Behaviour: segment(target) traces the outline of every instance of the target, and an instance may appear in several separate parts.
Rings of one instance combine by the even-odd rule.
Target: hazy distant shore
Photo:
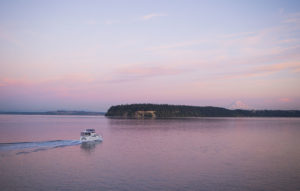
[[[79,115],[94,116],[101,115],[101,116],[105,115],[105,112],[98,112],[82,111],[47,111],[45,112],[0,112],[0,114],[4,114],[19,115]]]
[[[126,105],[118,105],[110,107],[107,112],[81,111],[69,111],[63,110],[40,112],[16,112],[12,111],[8,112],[0,112],[0,115],[6,115],[4,114],[13,115],[73,115],[96,116],[104,116],[110,117],[135,118],[139,119],[144,118],[166,118],[199,117],[300,117],[300,110],[256,110],[234,109],[233,110],[219,107],[207,106],[193,106],[179,105],[157,104],[128,104]]]

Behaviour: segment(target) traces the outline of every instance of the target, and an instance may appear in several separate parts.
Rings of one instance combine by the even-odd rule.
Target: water
[[[186,119],[142,120],[108,119],[104,117],[74,116],[40,116],[0,115],[0,186],[2,191],[9,190],[126,190],[130,191],[137,190],[141,191],[160,190],[165,191],[172,190],[229,190],[273,190],[289,190],[293,191],[300,190],[300,119],[270,118],[194,118]],[[104,141],[99,143],[91,144],[82,144],[78,141],[80,131],[88,128],[94,128],[103,135]]]

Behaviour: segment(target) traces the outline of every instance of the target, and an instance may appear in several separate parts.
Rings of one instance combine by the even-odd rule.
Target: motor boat
[[[103,139],[101,135],[96,134],[95,129],[86,129],[85,131],[81,132],[80,141],[83,142],[98,141],[102,141]]]

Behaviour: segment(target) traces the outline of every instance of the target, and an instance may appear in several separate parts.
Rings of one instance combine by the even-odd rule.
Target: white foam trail
[[[0,151],[20,150],[30,149],[34,149],[34,150],[30,152],[35,152],[41,150],[45,150],[49,149],[54,148],[69,146],[77,145],[81,143],[79,140],[54,140],[52,141],[31,142],[23,142],[5,143],[0,143]]]

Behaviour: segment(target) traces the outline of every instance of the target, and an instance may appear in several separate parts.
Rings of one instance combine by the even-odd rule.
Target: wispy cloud
[[[235,73],[225,75],[222,77],[229,78],[244,78],[253,77],[270,75],[276,73],[285,71],[292,72],[296,72],[300,70],[300,62],[294,62],[290,63],[285,63],[273,64],[261,66],[257,66],[250,69],[246,71]]]
[[[242,70],[246,68],[252,68],[246,73],[249,75],[260,75],[270,73],[278,70],[271,68],[272,64],[278,68],[280,63],[298,63],[300,58],[299,53],[300,47],[299,45],[300,39],[299,33],[300,27],[297,28],[294,23],[300,18],[300,13],[293,13],[295,14],[283,15],[282,17],[282,21],[289,19],[289,22],[281,22],[277,25],[260,29],[230,34],[222,34],[204,37],[181,39],[176,42],[163,43],[146,48],[145,51],[149,51],[150,54],[162,56],[165,58],[176,61],[181,59],[183,65],[187,66],[187,59],[194,63],[209,63],[209,67],[202,65],[193,65],[197,71],[201,71],[201,69],[210,70],[214,70],[214,72],[221,72],[230,74],[233,71]],[[293,72],[299,72],[299,67],[287,70]],[[222,65],[226,68],[219,68],[217,67]],[[262,67],[269,65],[268,68]]]
[[[0,79],[0,86],[4,86],[2,87],[9,86],[50,86],[48,85],[55,86],[63,86],[68,87],[75,86],[79,84],[92,83],[94,82],[94,79],[86,75],[78,74],[72,74],[70,75],[66,75],[61,77],[51,78],[40,80],[36,80],[25,78],[4,78]]]
[[[13,86],[24,86],[22,85],[26,86],[34,84],[33,83],[33,82],[27,79],[23,79],[9,78],[3,78],[1,79],[0,80],[0,85],[1,83],[0,87]]]
[[[121,82],[134,81],[138,81],[144,79],[156,77],[173,76],[182,74],[191,71],[189,70],[180,68],[164,66],[157,66],[137,65],[131,65],[126,67],[120,68],[115,71],[116,77],[106,82]]]
[[[89,19],[91,20],[87,20],[86,23],[88,25],[95,25],[99,24],[98,21],[97,21],[94,19]]]
[[[124,75],[139,76],[144,77],[153,76],[166,75],[170,75],[179,74],[181,71],[179,69],[163,67],[155,67],[133,66],[135,67],[121,69],[119,72],[120,74]]]
[[[288,103],[292,101],[290,98],[284,97],[285,98],[281,98],[280,97],[279,102],[285,103]]]
[[[156,51],[165,49],[169,49],[180,48],[188,47],[192,46],[199,45],[202,43],[207,42],[207,40],[192,40],[190,41],[186,41],[174,43],[162,45],[152,47],[145,49],[151,51]]]
[[[24,94],[32,96],[36,94],[39,95],[43,94],[48,96],[67,97],[72,98],[70,97],[82,96],[82,92],[91,92],[97,87],[102,85],[100,83],[90,76],[86,75],[78,74],[69,74],[71,75],[60,76],[62,77],[51,78],[40,80],[36,80],[25,78],[4,78],[0,79],[0,91],[7,92],[15,92],[16,95],[20,95]]]
[[[285,20],[282,22],[287,23],[296,24],[300,24],[300,12],[295,13],[289,14],[285,16]]]
[[[141,17],[141,20],[149,20],[154,18],[157,17],[167,16],[167,14],[161,13],[150,13],[152,14],[148,14]]]

